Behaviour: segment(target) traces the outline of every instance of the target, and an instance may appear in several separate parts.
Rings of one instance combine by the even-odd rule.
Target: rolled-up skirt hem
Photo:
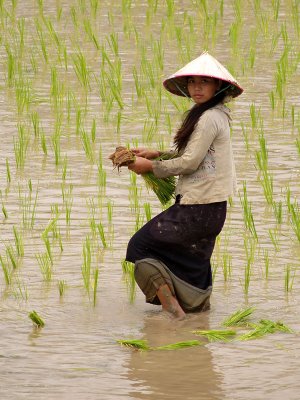
[[[174,275],[166,265],[161,261],[150,258],[146,258],[135,262],[135,270],[134,272],[136,281],[142,291],[145,295],[147,303],[155,304],[157,305],[161,304],[157,296],[157,292],[160,286],[166,284],[170,287],[171,292],[177,299],[180,305],[185,312],[189,312],[204,311],[209,308],[209,299],[213,288],[210,286],[204,290],[196,287],[186,282]]]

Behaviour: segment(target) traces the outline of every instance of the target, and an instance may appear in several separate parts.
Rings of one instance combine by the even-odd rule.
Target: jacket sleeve
[[[203,114],[197,124],[188,142],[186,147],[181,155],[173,159],[167,160],[157,160],[153,161],[153,172],[156,177],[161,178],[165,178],[171,176],[190,174],[196,171],[205,157],[209,148],[218,134],[218,125],[216,120],[213,116],[214,112],[213,110],[209,110]]]

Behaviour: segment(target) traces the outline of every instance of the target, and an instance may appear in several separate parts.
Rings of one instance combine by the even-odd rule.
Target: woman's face
[[[221,81],[217,79],[203,76],[192,76],[188,78],[188,82],[187,86],[189,94],[196,104],[202,104],[206,102],[211,99],[220,88],[221,86]]]

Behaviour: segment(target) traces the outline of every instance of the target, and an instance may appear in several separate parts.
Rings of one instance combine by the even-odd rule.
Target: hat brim
[[[187,87],[187,83],[188,77],[193,76],[197,76],[194,74],[192,75],[173,76],[166,79],[163,83],[164,87],[171,93],[179,96],[186,97],[190,97]],[[207,75],[199,74],[198,76],[204,76],[221,80],[221,81],[231,86],[226,89],[225,94],[233,98],[237,97],[243,93],[243,89],[235,82],[227,80],[221,79],[217,77],[211,75]]]

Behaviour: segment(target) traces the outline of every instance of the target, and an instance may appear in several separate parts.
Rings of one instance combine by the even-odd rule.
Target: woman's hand
[[[150,149],[142,148],[138,148],[134,149],[131,149],[131,150],[136,156],[141,157],[148,159],[153,159],[159,157],[160,153],[159,151]]]
[[[135,160],[135,162],[131,163],[128,165],[128,169],[131,170],[137,174],[143,174],[147,172],[151,172],[153,169],[152,165],[152,161],[149,160],[145,158],[137,156]]]

